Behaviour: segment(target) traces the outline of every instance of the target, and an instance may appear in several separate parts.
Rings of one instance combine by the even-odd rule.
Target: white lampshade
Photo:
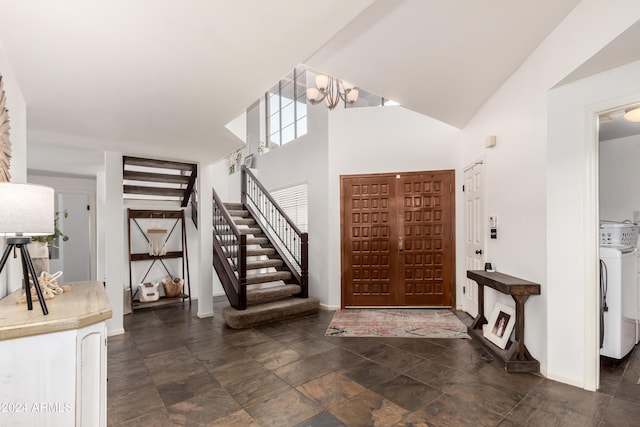
[[[346,93],[346,99],[347,103],[351,104],[355,103],[358,99],[359,93],[358,89],[353,89]]]
[[[54,233],[54,192],[53,188],[32,184],[0,183],[0,201],[2,212],[0,216],[0,236],[31,236],[50,235]]]
[[[354,89],[355,85],[347,81],[342,81],[342,85],[345,92],[347,92],[353,89]]]
[[[624,119],[631,122],[640,122],[640,107],[633,107],[625,110]]]
[[[306,93],[307,99],[308,99],[312,101],[318,101],[320,97],[320,93],[318,89],[316,88],[308,88],[306,89]]]
[[[320,90],[325,90],[328,88],[329,82],[329,77],[326,75],[317,75],[315,79],[316,87]]]

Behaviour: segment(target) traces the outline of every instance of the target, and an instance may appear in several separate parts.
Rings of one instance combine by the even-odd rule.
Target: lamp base
[[[0,260],[0,273],[2,272],[10,254],[12,249],[19,249],[21,253],[24,284],[25,294],[27,302],[27,306],[28,310],[32,310],[33,306],[30,287],[29,276],[31,275],[43,314],[47,315],[48,311],[38,280],[33,263],[27,248],[27,244],[31,242],[32,238],[29,236],[19,236],[15,237],[7,237],[7,246]]]
[[[28,244],[32,242],[32,237],[30,236],[17,236],[13,237],[7,237],[6,239],[7,243],[14,245],[23,244]]]

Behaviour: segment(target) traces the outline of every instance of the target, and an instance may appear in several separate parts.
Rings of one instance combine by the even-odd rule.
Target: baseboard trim
[[[124,334],[125,332],[124,328],[119,328],[117,329],[107,330],[107,337],[115,336]]]
[[[325,309],[323,310],[328,310],[332,311],[339,310],[340,308],[340,306],[327,305],[327,304],[320,303],[320,308]]]
[[[554,381],[560,382],[566,384],[583,389],[585,389],[585,385],[584,382],[551,373],[545,369],[543,374],[542,367],[540,372],[547,378]]]
[[[200,313],[202,312],[197,312],[197,317],[200,318],[207,318],[214,317],[214,312],[212,311],[208,312],[206,312]]]

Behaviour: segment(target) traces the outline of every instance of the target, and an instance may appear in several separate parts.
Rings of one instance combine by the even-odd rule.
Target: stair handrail
[[[242,234],[232,219],[228,211],[214,189],[212,189],[213,229],[214,236],[213,240],[214,252],[214,264],[221,280],[223,287],[232,306],[238,309],[246,309],[246,235]],[[224,271],[224,275],[217,269],[221,267]]]
[[[253,173],[243,164],[241,170],[242,177],[241,184],[241,202],[258,219],[267,227],[262,230],[276,241],[276,251],[281,253],[283,259],[302,288],[302,297],[308,297],[308,232],[302,232],[275,200]],[[272,212],[265,212],[270,208]]]
[[[192,164],[188,183],[184,191],[184,195],[181,204],[182,207],[187,207],[188,204],[194,190],[196,180],[197,176],[197,164]]]

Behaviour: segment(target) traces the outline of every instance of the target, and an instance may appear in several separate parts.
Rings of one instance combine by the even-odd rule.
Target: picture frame
[[[254,155],[252,154],[248,154],[244,159],[244,164],[246,168],[251,168],[253,165],[253,161]]]
[[[503,349],[505,349],[508,343],[515,324],[515,312],[514,308],[508,306],[500,303],[496,303],[487,324],[483,329],[483,336],[494,344]]]

